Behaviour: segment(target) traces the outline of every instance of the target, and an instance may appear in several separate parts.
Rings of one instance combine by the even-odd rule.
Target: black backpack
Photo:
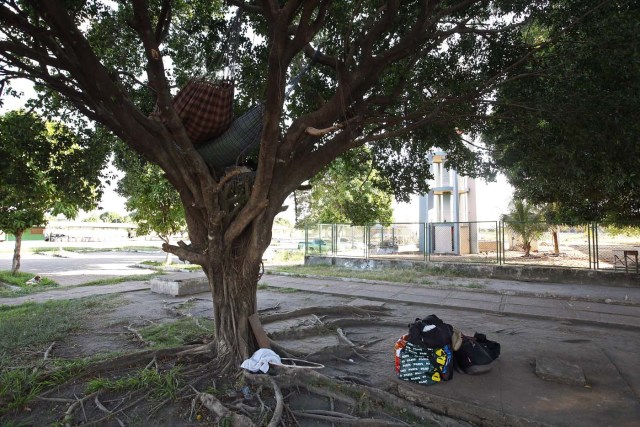
[[[409,325],[409,337],[407,341],[415,345],[434,349],[452,345],[453,327],[445,323],[435,315],[432,314],[422,319],[416,318],[415,322]]]
[[[456,370],[469,374],[479,374],[489,372],[491,368],[490,364],[500,356],[500,344],[494,341],[488,340],[485,334],[477,333],[472,337],[463,335],[462,340],[462,345],[458,350],[454,352],[454,361]]]

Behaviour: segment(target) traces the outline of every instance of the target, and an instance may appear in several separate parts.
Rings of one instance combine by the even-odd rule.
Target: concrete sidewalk
[[[477,284],[477,279],[455,278],[455,284],[450,283],[452,279],[444,278],[431,285],[404,283],[396,283],[356,279],[305,277],[277,274],[266,274],[259,283],[276,288],[290,288],[313,293],[325,293],[340,296],[365,298],[381,301],[401,302],[426,306],[497,314],[508,316],[549,319],[622,328],[640,329],[640,288],[624,288],[593,285],[541,284],[513,281],[482,279],[482,289],[464,287],[465,283]],[[0,305],[17,305],[27,302],[43,302],[54,299],[72,299],[95,295],[148,290],[150,286],[148,281],[132,281],[112,285],[64,287],[45,292],[13,298],[0,298]],[[164,275],[166,279],[205,278],[202,272],[187,273],[177,272]],[[66,275],[66,279],[74,283],[74,275]],[[84,280],[91,281],[92,277],[83,275]]]
[[[542,318],[579,323],[626,328],[640,329],[640,306],[636,303],[640,288],[625,288],[621,290],[633,296],[625,301],[609,299],[609,303],[582,300],[597,292],[601,296],[620,292],[620,288],[589,286],[583,289],[575,285],[550,285],[519,283],[523,295],[511,295],[507,292],[513,292],[514,283],[509,281],[497,281],[510,286],[500,288],[495,283],[493,289],[480,291],[467,288],[433,288],[428,285],[395,283],[334,278],[316,278],[276,275],[268,275],[263,276],[262,283],[278,288],[292,288],[309,292],[366,298],[374,300],[400,302],[468,311],[486,312],[509,316]],[[557,289],[565,286],[564,292],[558,294]],[[553,293],[544,291],[547,286],[549,291],[553,289]]]

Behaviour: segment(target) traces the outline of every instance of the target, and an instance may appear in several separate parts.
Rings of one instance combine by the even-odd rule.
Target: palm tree
[[[523,248],[525,252],[524,257],[530,256],[531,242],[541,236],[548,229],[548,225],[544,220],[544,211],[533,205],[528,203],[522,199],[514,199],[510,204],[508,213],[501,216],[502,220],[507,228],[522,239],[523,244]]]

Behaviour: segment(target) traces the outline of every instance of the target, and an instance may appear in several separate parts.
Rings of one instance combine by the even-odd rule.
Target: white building
[[[429,183],[430,190],[429,194],[414,197],[409,204],[396,204],[394,211],[394,222],[429,223],[426,234],[422,230],[420,237],[420,247],[424,247],[425,237],[429,243],[426,247],[429,253],[438,254],[465,254],[478,252],[477,212],[476,205],[477,200],[476,183],[474,179],[459,175],[456,171],[445,167],[446,153],[442,151],[437,151],[429,156],[434,180]]]

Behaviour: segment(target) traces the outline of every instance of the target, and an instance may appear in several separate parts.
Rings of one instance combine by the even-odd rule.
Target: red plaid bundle
[[[198,144],[222,134],[230,125],[233,120],[233,108],[234,86],[232,81],[225,80],[213,83],[200,79],[191,79],[173,99],[173,105],[182,121],[186,131],[193,144]]]

